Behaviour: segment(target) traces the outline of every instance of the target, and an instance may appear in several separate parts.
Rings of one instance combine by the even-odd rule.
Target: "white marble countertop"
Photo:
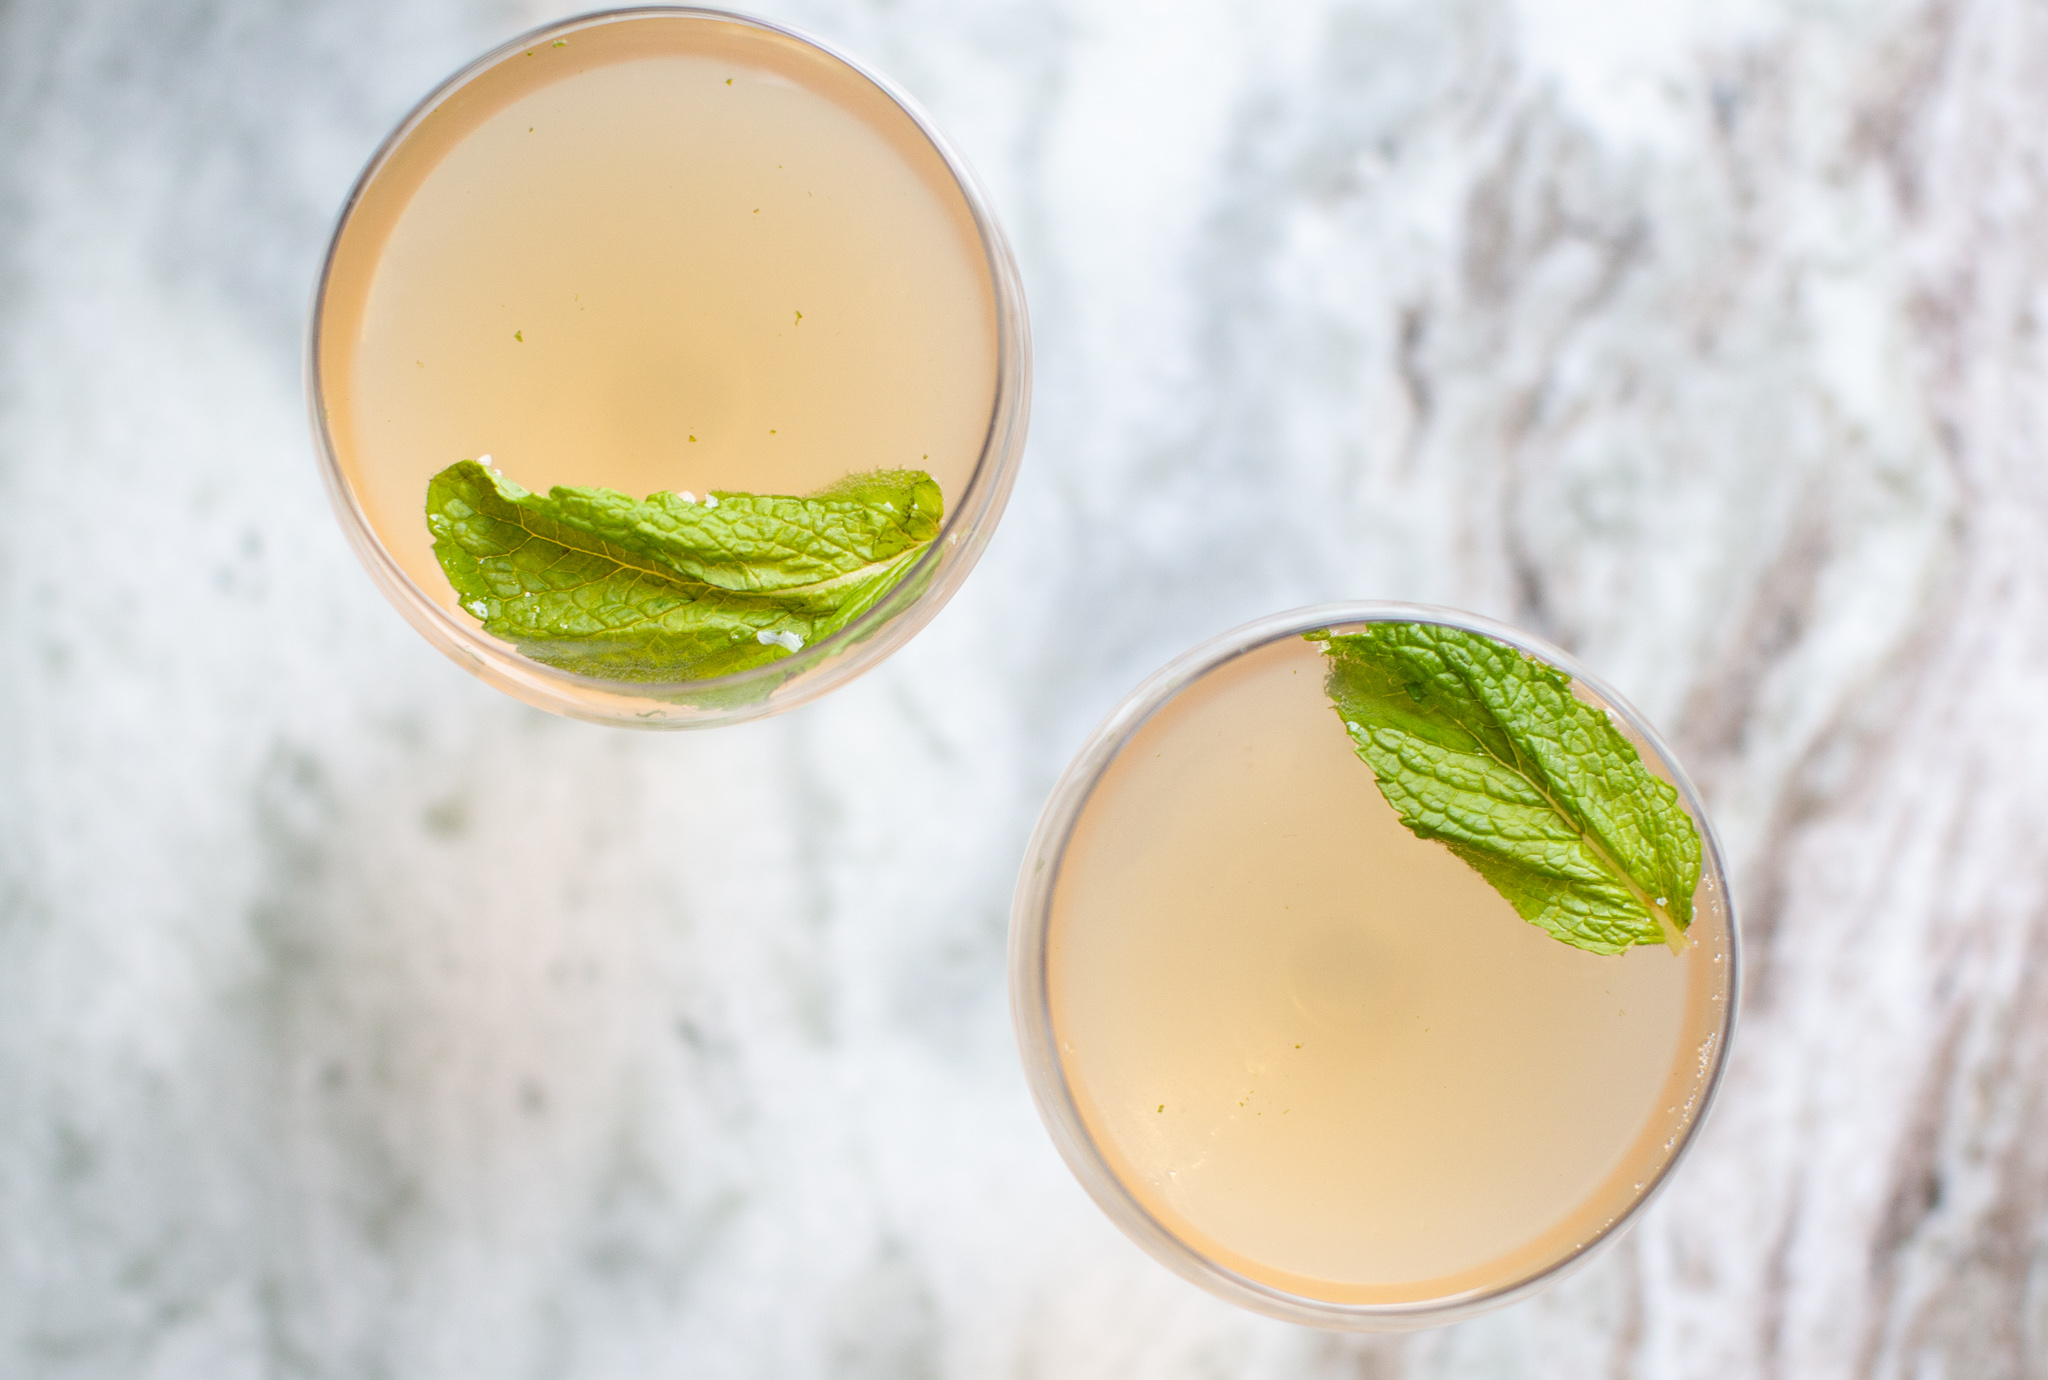
[[[345,548],[314,474],[299,385],[303,314],[331,215],[375,141],[448,69],[561,8],[479,0],[18,0],[0,7],[0,1375],[72,1377],[762,1377],[1321,1380],[1444,1377],[2014,1377],[2048,1372],[2048,9],[2014,0],[1655,3],[792,0],[768,8],[862,53],[925,100],[989,183],[1023,260],[1038,342],[1034,440],[1007,520],[966,591],[904,653],[830,700],[766,724],[671,738],[599,730],[529,712],[445,663],[386,606]],[[1017,859],[1043,793],[1094,720],[1169,654],[1257,612],[1358,596],[1451,602],[1548,634],[1603,671],[1676,739],[1718,811],[1747,911],[1749,1002],[1721,1105],[1679,1182],[1620,1246],[1551,1294],[1470,1325],[1403,1339],[1326,1336],[1243,1315],[1172,1278],[1113,1232],[1065,1173],[1028,1107],[1003,1006],[1005,914]]]

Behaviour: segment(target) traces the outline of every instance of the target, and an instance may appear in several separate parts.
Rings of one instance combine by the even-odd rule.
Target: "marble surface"
[[[302,320],[329,219],[363,158],[411,101],[462,60],[560,9],[498,0],[4,0],[0,34],[0,1373],[10,1377],[854,1377],[927,1378],[2022,1377],[2048,1374],[2048,105],[2048,9],[2015,0],[1729,0],[1691,5],[1489,1],[789,0],[770,9],[865,54],[924,99],[982,172],[1016,240],[1036,320],[1038,396],[1030,455],[1004,527],[966,591],[902,655],[830,700],[762,725],[670,738],[600,730],[529,712],[441,660],[384,604],[344,547],[315,478],[299,391]],[[1572,648],[1668,729],[1711,797],[1747,904],[1749,999],[1723,1099],[1682,1179],[1620,1246],[1551,1294],[1470,1325],[1401,1339],[1328,1336],[1241,1315],[1159,1270],[1101,1220],[1049,1149],[1018,1076],[1002,994],[1006,903],[1036,807],[1081,736],[1130,684],[1182,647],[1262,611],[1353,596],[1445,601],[1513,620]]]

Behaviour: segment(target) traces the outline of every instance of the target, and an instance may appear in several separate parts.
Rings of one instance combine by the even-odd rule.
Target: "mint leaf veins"
[[[780,660],[838,630],[872,607],[912,569],[939,531],[943,499],[938,485],[922,471],[882,471],[853,475],[810,498],[715,492],[699,504],[691,495],[659,492],[639,500],[607,488],[554,487],[545,496],[528,492],[475,461],[464,459],[432,478],[425,508],[436,555],[464,609],[483,622],[483,630],[545,664],[594,677],[641,682],[710,679]]]
[[[1569,676],[1494,639],[1440,624],[1387,622],[1357,633],[1314,632],[1308,640],[1326,642],[1327,692],[1355,746],[1404,825],[1420,838],[1437,840],[1480,873],[1523,917],[1568,944],[1600,954],[1617,954],[1632,945],[1663,943],[1682,952],[1701,866],[1700,835],[1671,785],[1655,776],[1603,710],[1574,696]]]

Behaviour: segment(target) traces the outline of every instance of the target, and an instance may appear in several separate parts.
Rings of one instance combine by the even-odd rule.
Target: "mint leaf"
[[[716,492],[702,505],[680,494],[656,493],[641,501],[611,489],[555,487],[545,496],[530,493],[472,460],[450,466],[429,482],[426,511],[436,555],[464,609],[483,622],[484,630],[544,664],[596,677],[640,682],[708,679],[768,664],[838,631],[877,603],[914,567],[939,531],[943,500],[938,485],[921,471],[879,471],[850,477],[809,498]]]
[[[1404,825],[1421,838],[1438,840],[1481,874],[1523,917],[1568,944],[1604,955],[1659,941],[1682,951],[1701,865],[1701,837],[1671,785],[1652,774],[1604,711],[1573,696],[1569,676],[1497,640],[1439,624],[1389,622],[1356,634],[1309,633],[1308,640],[1326,642],[1328,693],[1356,748]]]

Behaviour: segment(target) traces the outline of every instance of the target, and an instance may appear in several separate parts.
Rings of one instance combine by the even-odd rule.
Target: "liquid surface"
[[[1703,885],[1688,954],[1643,948],[1612,958],[1570,948],[1522,920],[1487,883],[1440,845],[1414,838],[1385,802],[1324,695],[1322,657],[1313,645],[1288,636],[1203,676],[1143,725],[1111,764],[1081,813],[1060,865],[1048,934],[1048,984],[1054,1039],[1081,1116],[1112,1170],[1142,1207],[1183,1242],[1241,1274],[1296,1294],[1336,1302],[1397,1303],[1499,1287],[1532,1275],[1598,1235],[1654,1178],[1699,1102],[1725,1007],[1726,920],[1719,896]]]
[[[965,198],[931,142],[887,95],[840,62],[794,41],[740,24],[670,17],[602,23],[504,60],[440,104],[372,180],[339,241],[323,302],[319,374],[339,464],[379,538],[421,590],[453,607],[423,519],[427,479],[456,460],[484,456],[525,488],[597,484],[641,496],[656,490],[809,493],[859,469],[922,468],[940,482],[950,511],[971,477],[989,427],[996,383],[995,305],[985,253]]]

